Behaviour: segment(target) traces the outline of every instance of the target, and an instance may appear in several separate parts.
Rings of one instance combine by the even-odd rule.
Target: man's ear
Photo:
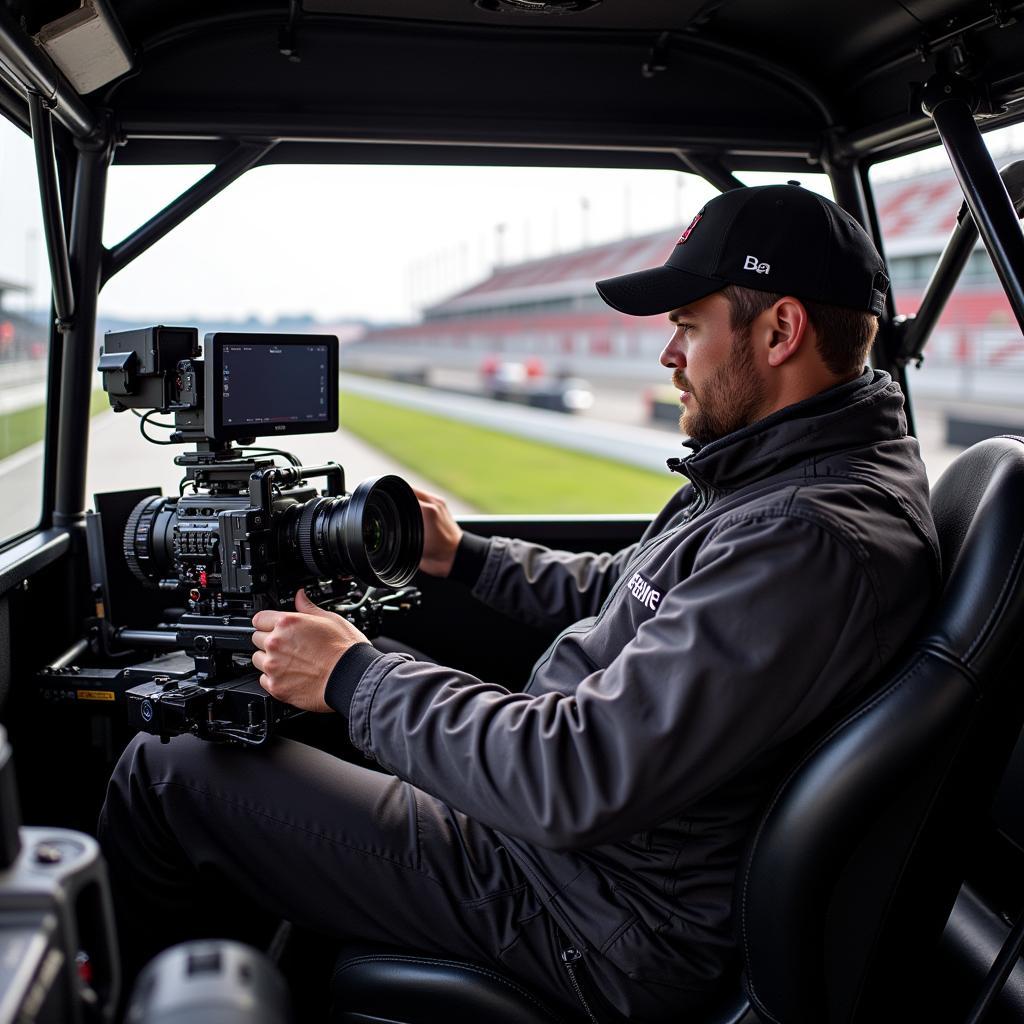
[[[809,319],[805,306],[797,299],[786,295],[765,312],[766,322],[763,327],[771,333],[768,342],[768,365],[779,366],[795,356],[807,339],[810,328]]]

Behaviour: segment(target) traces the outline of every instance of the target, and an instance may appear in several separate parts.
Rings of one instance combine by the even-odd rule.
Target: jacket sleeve
[[[872,588],[855,552],[816,522],[790,517],[750,519],[721,527],[705,544],[689,577],[672,588],[608,667],[579,680],[573,694],[518,695],[456,671],[387,655],[374,659],[358,683],[349,710],[352,742],[391,771],[489,826],[543,847],[575,848],[619,840],[679,812],[819,715],[854,679],[865,680],[879,668],[872,636],[876,607]]]
[[[557,631],[587,616],[595,615],[636,549],[636,543],[615,553],[576,553],[554,550],[529,542],[504,538],[492,538],[479,578],[471,590],[474,596],[495,609],[519,620],[541,628]]]

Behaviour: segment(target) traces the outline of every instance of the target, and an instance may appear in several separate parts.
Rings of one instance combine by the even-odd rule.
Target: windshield
[[[671,333],[665,317],[630,318],[605,306],[594,289],[595,280],[664,263],[683,226],[716,191],[703,179],[676,172],[525,168],[277,166],[252,171],[117,276],[101,294],[99,332],[163,323],[195,326],[201,331],[266,331],[334,334],[340,339],[340,432],[289,438],[285,446],[307,463],[339,460],[349,482],[391,471],[443,496],[461,513],[651,513],[681,484],[665,467],[665,459],[681,454],[677,394],[657,357]],[[172,463],[173,449],[147,445],[133,416],[104,414],[92,422],[88,493],[152,483],[176,494],[180,472]],[[199,177],[206,168],[112,168],[104,243],[113,245]],[[806,175],[804,185],[831,194],[824,176]],[[749,184],[785,180],[785,176],[749,175]],[[168,435],[151,419],[146,429],[159,438]]]

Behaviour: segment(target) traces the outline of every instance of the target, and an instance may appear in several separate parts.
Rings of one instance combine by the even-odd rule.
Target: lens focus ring
[[[305,503],[300,514],[297,540],[300,554],[307,571],[319,577],[324,576],[324,571],[317,558],[317,546],[315,542],[314,534],[316,517],[327,499],[321,498],[314,498]]]
[[[156,496],[144,499],[135,506],[126,521],[122,542],[125,561],[132,574],[147,587],[155,587],[156,583],[149,571],[153,563],[152,547],[153,541],[153,527],[160,507],[164,501],[163,497]]]

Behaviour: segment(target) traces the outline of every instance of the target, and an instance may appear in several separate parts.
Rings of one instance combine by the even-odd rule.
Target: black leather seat
[[[939,980],[932,969],[942,930],[964,878],[971,843],[985,832],[993,796],[1024,718],[1024,687],[1019,684],[1024,644],[1024,441],[997,437],[974,446],[957,458],[937,484],[931,497],[947,577],[942,599],[918,641],[885,686],[819,741],[783,783],[757,831],[736,893],[747,992],[761,1016],[791,1024],[922,1019],[921,999]]]
[[[568,1024],[563,1016],[547,1006],[520,983],[487,967],[441,958],[436,958],[383,949],[351,948],[339,956],[332,981],[333,1019],[362,1024],[407,1021],[443,1021],[455,1024],[482,1022],[489,1024]]]
[[[932,503],[941,543],[946,583],[941,603],[895,673],[806,752],[779,788],[753,836],[736,887],[737,920],[748,1005],[737,990],[700,1023],[690,1019],[679,1024],[730,1024],[759,1018],[784,1024],[854,1024],[921,1019],[921,993],[936,983],[928,968],[964,876],[968,844],[981,832],[1002,771],[1024,719],[1024,687],[1019,682],[1024,633],[1024,440],[998,437],[981,443],[959,456],[934,488]],[[333,1021],[346,1022],[512,1021],[547,1024],[559,1018],[518,984],[486,968],[416,955],[349,949],[338,960],[332,983]]]

